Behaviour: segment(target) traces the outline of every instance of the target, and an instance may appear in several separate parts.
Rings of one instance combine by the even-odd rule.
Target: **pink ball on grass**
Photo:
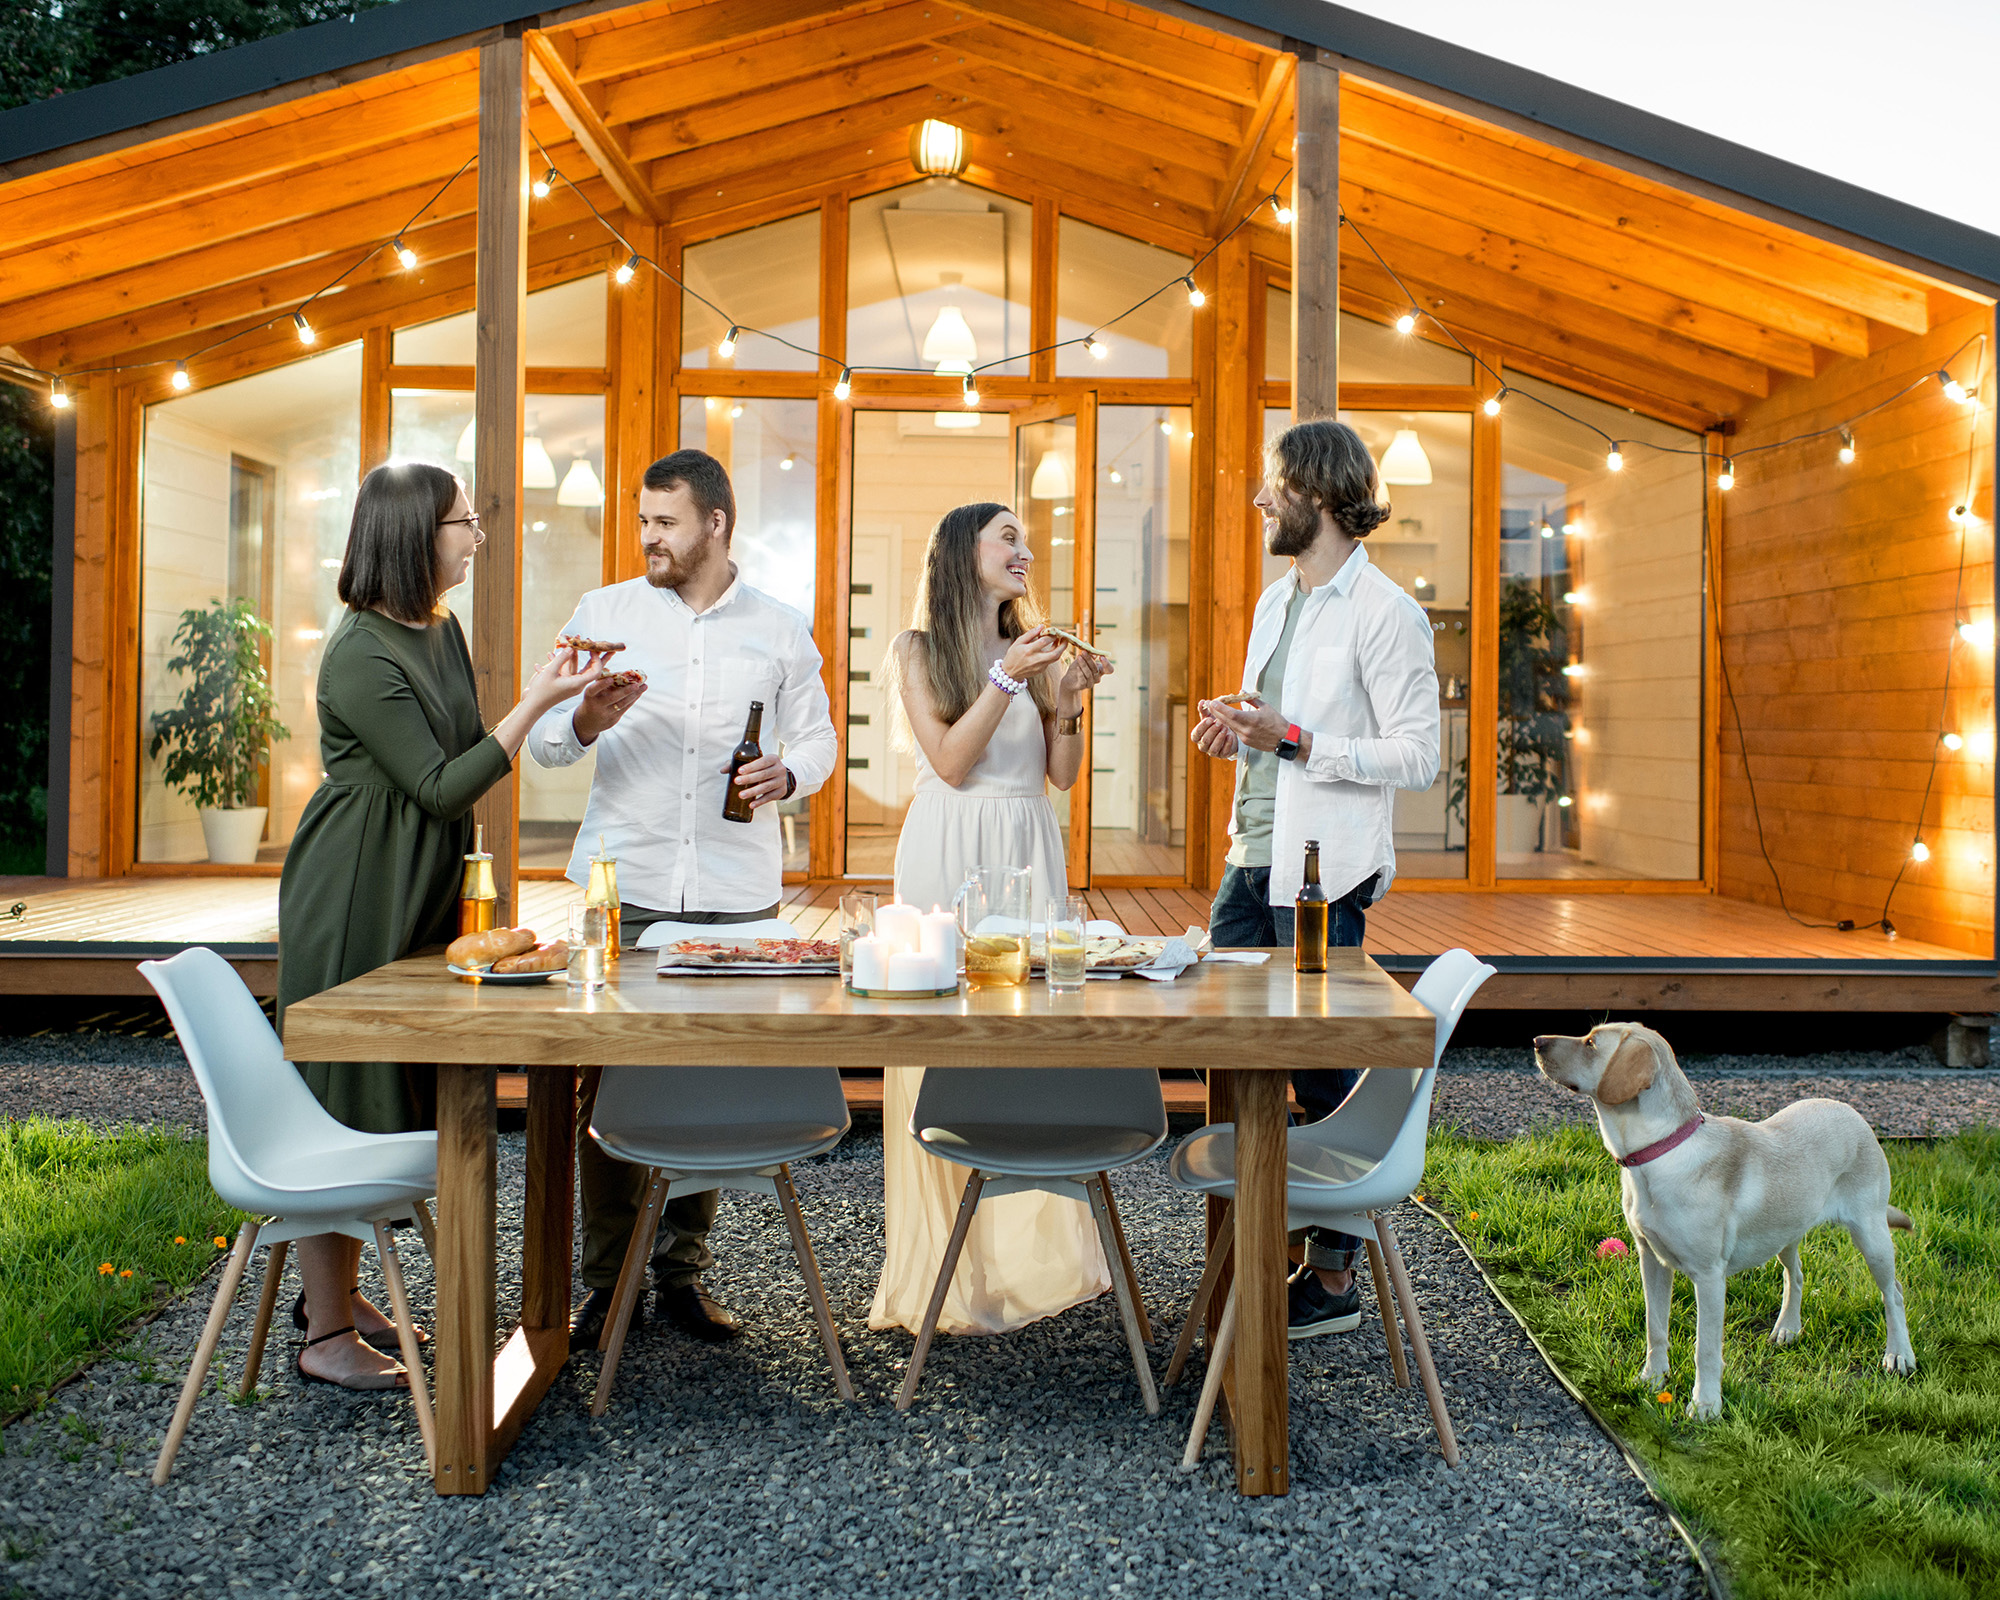
[[[1630,1253],[1624,1240],[1614,1237],[1607,1237],[1596,1247],[1596,1255],[1600,1260],[1626,1256]]]

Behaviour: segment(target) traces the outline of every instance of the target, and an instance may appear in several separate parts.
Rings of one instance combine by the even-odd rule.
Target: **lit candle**
[[[874,936],[881,941],[889,954],[918,952],[922,945],[922,929],[921,914],[916,906],[899,903],[877,907]]]
[[[944,987],[955,983],[958,968],[957,929],[955,915],[934,905],[933,910],[921,917],[921,952],[932,959],[939,977],[936,987]]]
[[[890,950],[879,936],[869,935],[854,940],[851,947],[852,975],[852,987],[863,990],[879,990],[887,987],[887,964]]]
[[[889,955],[887,965],[887,988],[896,991],[926,991],[943,987],[937,980],[937,967],[933,957],[919,952],[902,951]]]

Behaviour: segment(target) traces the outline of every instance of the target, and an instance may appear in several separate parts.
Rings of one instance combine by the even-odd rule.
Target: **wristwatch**
[[[1303,733],[1299,725],[1290,724],[1285,735],[1276,745],[1274,755],[1281,761],[1292,761],[1297,758]]]

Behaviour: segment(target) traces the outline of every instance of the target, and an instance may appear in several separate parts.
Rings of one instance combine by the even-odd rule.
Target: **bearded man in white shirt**
[[[564,767],[595,751],[591,791],[566,875],[584,885],[599,836],[618,863],[623,943],[630,945],[652,921],[731,923],[775,916],[782,885],[782,845],[775,801],[816,791],[836,768],[837,740],[809,622],[799,612],[741,582],[729,552],[736,514],[732,485],[720,461],[699,450],[680,450],[656,462],[644,473],[638,503],[645,576],[584,594],[563,635],[623,643],[609,676],[537,723],[526,742],[531,758],[544,767]],[[643,1170],[607,1156],[587,1133],[598,1083],[595,1069],[586,1072],[577,1115],[577,1160],[585,1231],[582,1276],[589,1292],[571,1320],[571,1349],[596,1346],[643,1197]],[[653,1257],[656,1315],[707,1341],[733,1338],[741,1325],[705,1289],[699,1275],[714,1263],[706,1244],[718,1198],[712,1191],[667,1203]],[[748,825],[723,819],[729,764],[753,701],[764,705],[759,759],[738,769],[737,786],[755,810]],[[615,673],[636,668],[643,680],[618,685]]]
[[[1432,626],[1420,605],[1370,562],[1361,541],[1390,515],[1378,498],[1376,465],[1358,434],[1342,422],[1315,420],[1290,427],[1267,448],[1264,483],[1256,498],[1269,553],[1292,558],[1293,567],[1258,599],[1251,631],[1239,705],[1204,699],[1191,741],[1207,755],[1238,762],[1230,848],[1211,914],[1210,934],[1217,947],[1292,945],[1295,897],[1303,878],[1305,843],[1318,841],[1331,945],[1362,945],[1366,909],[1387,891],[1394,875],[1393,791],[1428,789],[1439,768],[1440,718]],[[1290,1286],[1290,1338],[1352,1330],[1360,1319],[1352,1262],[1361,1241],[1331,1230],[1313,1229],[1293,1238],[1293,1259],[1304,1264]],[[1350,1069],[1314,1069],[1292,1074],[1293,1090],[1310,1121],[1330,1115],[1358,1081]]]

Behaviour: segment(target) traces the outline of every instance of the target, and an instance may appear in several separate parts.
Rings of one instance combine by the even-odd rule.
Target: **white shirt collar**
[[[704,611],[697,613],[673,587],[658,591],[672,603],[691,616],[707,616],[721,611],[732,603],[743,587],[737,566],[732,562],[730,566],[731,581],[725,591]]]
[[[1316,590],[1307,591],[1299,577],[1296,562],[1291,570],[1292,580],[1296,589],[1309,593],[1317,593],[1330,589],[1336,590],[1343,598],[1349,595],[1369,562],[1365,546],[1357,543],[1356,547],[1334,576]]]

